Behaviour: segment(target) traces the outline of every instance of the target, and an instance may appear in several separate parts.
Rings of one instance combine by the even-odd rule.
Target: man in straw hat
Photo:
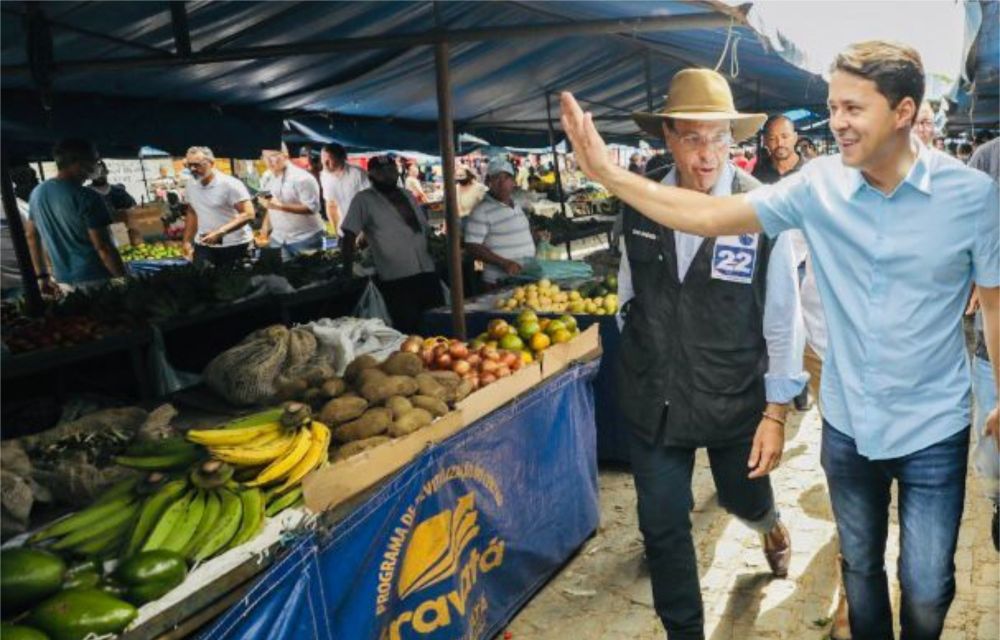
[[[706,447],[721,506],[761,534],[764,553],[774,576],[785,577],[792,550],[789,535],[779,518],[768,473],[778,465],[783,447],[786,406],[802,389],[807,378],[802,371],[802,334],[797,282],[790,242],[783,237],[774,241],[758,233],[703,238],[663,227],[627,207],[623,216],[624,251],[619,273],[619,296],[623,302],[621,354],[615,369],[620,407],[630,433],[630,453],[638,500],[639,523],[644,539],[656,610],[670,638],[704,638],[704,616],[690,516],[693,505],[691,481],[696,449]],[[726,79],[712,70],[688,69],[674,76],[663,112],[634,114],[635,121],[648,133],[664,139],[677,163],[661,182],[690,191],[720,196],[751,191],[761,184],[727,160],[730,144],[752,137],[767,116],[736,112]]]
[[[969,440],[970,378],[961,320],[971,285],[978,284],[988,350],[996,378],[1000,349],[1000,192],[991,179],[923,146],[912,137],[912,128],[925,87],[920,55],[908,46],[878,41],[854,44],[838,55],[832,67],[829,89],[830,126],[842,153],[810,161],[797,175],[747,194],[718,198],[653,183],[612,165],[591,119],[568,93],[562,96],[563,124],[582,170],[655,222],[671,228],[707,236],[801,229],[807,239],[828,326],[828,348],[821,388],[824,423],[821,457],[840,538],[852,633],[855,638],[893,638],[893,624],[885,562],[891,482],[898,483],[902,638],[911,639],[939,638],[955,592],[954,557],[963,506]],[[996,407],[988,416],[983,433],[1000,440]],[[727,346],[719,337],[705,345]]]

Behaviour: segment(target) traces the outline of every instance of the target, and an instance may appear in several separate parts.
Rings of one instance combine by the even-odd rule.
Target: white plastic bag
[[[312,331],[318,341],[320,355],[336,369],[338,375],[342,375],[348,364],[358,356],[368,353],[378,360],[383,360],[400,347],[407,337],[388,326],[380,319],[369,319],[345,317],[335,319],[326,318],[300,326]]]
[[[381,319],[386,326],[392,326],[392,321],[386,303],[381,293],[378,289],[373,280],[369,279],[364,291],[353,311],[353,316],[357,318],[374,319]]]

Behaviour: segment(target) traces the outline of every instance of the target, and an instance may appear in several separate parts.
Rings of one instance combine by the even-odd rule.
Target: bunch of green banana
[[[292,403],[284,409],[279,418],[250,425],[230,426],[217,429],[188,431],[187,436],[190,441],[206,446],[213,458],[236,467],[263,468],[244,484],[248,487],[279,485],[275,494],[281,494],[298,485],[309,472],[326,462],[330,440],[330,430],[323,423],[311,420],[307,413],[303,419],[302,405]]]
[[[28,540],[32,545],[51,540],[51,549],[72,555],[110,557],[116,554],[132,528],[138,514],[141,500],[137,494],[138,479],[130,478],[112,485],[89,507],[57,521],[38,531]]]
[[[150,440],[134,443],[126,450],[124,455],[115,457],[114,461],[120,465],[146,471],[160,470],[160,471],[186,468],[204,456],[204,450],[196,444],[188,441],[181,437],[173,437],[156,440]]]
[[[158,550],[175,552],[192,562],[203,561],[250,540],[261,530],[265,517],[263,496],[258,488],[240,488],[231,480],[232,468],[217,461],[210,461],[193,470],[189,477],[170,481],[143,503],[123,556],[130,557],[137,553]]]

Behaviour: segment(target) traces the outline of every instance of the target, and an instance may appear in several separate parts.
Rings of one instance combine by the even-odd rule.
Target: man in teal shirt
[[[103,198],[94,190],[83,187],[83,183],[95,174],[99,158],[95,148],[88,141],[68,139],[58,143],[53,152],[58,171],[57,176],[36,187],[31,195],[29,205],[29,222],[26,226],[28,241],[36,249],[42,244],[50,257],[54,273],[50,275],[39,265],[35,265],[39,279],[44,282],[54,275],[56,282],[75,288],[83,288],[105,282],[110,278],[123,276],[125,272],[120,256],[110,237],[109,228],[111,221],[110,213]]]
[[[824,417],[822,458],[841,541],[852,634],[856,638],[893,638],[892,619],[884,558],[892,481],[899,484],[901,623],[903,640],[939,638],[955,591],[954,556],[963,508],[969,437],[970,375],[960,320],[973,282],[979,287],[988,350],[996,375],[1000,321],[1000,199],[997,186],[986,176],[916,142],[911,131],[925,88],[920,54],[907,46],[875,41],[853,45],[836,57],[829,85],[830,126],[842,153],[810,162],[795,176],[745,195],[718,198],[655,184],[613,165],[589,114],[584,114],[570,94],[563,94],[563,122],[581,169],[658,224],[704,236],[801,229],[808,243],[828,324],[829,344],[821,390]],[[986,421],[985,434],[1000,439],[996,407]]]

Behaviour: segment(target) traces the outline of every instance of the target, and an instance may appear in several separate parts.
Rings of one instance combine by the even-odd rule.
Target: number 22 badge
[[[716,238],[713,250],[712,268],[711,277],[715,279],[744,284],[750,284],[753,278],[758,250],[758,243],[759,239],[757,234],[743,234],[736,236],[723,236]]]

